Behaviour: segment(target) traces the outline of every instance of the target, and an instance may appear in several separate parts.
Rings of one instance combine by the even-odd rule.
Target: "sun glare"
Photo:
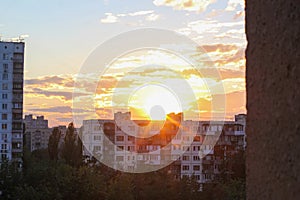
[[[154,120],[165,120],[167,114],[173,112],[177,113],[182,112],[181,105],[175,94],[167,88],[163,86],[156,84],[149,84],[151,85],[146,85],[136,90],[131,96],[128,103],[129,107],[137,108],[134,110],[140,110],[139,116],[149,119]]]

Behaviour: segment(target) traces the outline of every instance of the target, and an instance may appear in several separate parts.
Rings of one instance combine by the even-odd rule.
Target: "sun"
[[[161,85],[157,84],[147,84],[137,89],[131,96],[128,103],[129,107],[132,107],[139,111],[140,118],[146,118],[152,120],[165,120],[166,114],[174,112],[175,113],[182,112],[181,106],[180,102],[175,94],[169,89]]]
[[[166,116],[166,114],[162,106],[158,105],[153,106],[150,110],[150,113],[149,113],[152,120],[165,120]]]

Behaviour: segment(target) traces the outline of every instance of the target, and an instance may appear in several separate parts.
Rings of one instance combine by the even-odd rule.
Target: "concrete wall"
[[[247,81],[247,146],[247,199],[300,199],[300,85],[300,0],[248,0],[246,3],[246,29],[248,44],[246,53],[247,61],[246,77]]]

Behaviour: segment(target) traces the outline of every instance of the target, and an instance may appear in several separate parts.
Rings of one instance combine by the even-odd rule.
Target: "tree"
[[[78,135],[75,134],[75,130],[73,122],[72,124],[71,122],[68,126],[65,138],[64,139],[64,143],[62,151],[62,157],[66,162],[68,164],[74,167],[79,167],[82,163],[82,144],[78,136]]]
[[[52,133],[49,138],[48,147],[48,151],[50,159],[56,161],[58,160],[58,147],[61,136],[61,131],[56,127],[55,127],[52,132]]]

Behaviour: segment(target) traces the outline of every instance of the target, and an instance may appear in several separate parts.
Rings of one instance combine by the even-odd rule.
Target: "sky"
[[[27,0],[5,1],[1,0],[0,33],[2,39],[24,37],[26,45],[24,103],[24,114],[44,115],[49,121],[49,126],[64,125],[73,120],[72,110],[80,114],[80,119],[95,118],[111,118],[114,111],[112,107],[130,106],[134,116],[138,117],[141,112],[150,112],[152,107],[158,104],[165,108],[165,112],[173,111],[187,111],[185,115],[187,119],[196,119],[200,109],[202,119],[210,119],[213,100],[221,96],[225,97],[226,119],[232,119],[235,114],[246,113],[245,102],[245,54],[246,40],[244,26],[244,0],[238,0],[91,0],[87,1],[55,0],[49,1]],[[218,71],[218,77],[201,76],[180,57],[168,52],[157,49],[148,49],[138,50],[119,57],[107,66],[108,70],[100,76],[97,74],[79,77],[82,69],[92,53],[104,43],[123,33],[143,28],[154,28],[170,30],[183,35],[197,43],[210,59],[213,65]],[[172,96],[169,89],[156,84],[145,88],[144,83],[154,77],[160,80],[167,80],[171,87],[181,82],[186,83],[191,87],[194,96],[189,96],[188,90],[182,89]],[[193,56],[199,52],[196,48],[192,50],[175,41],[170,44],[162,44],[161,49],[171,45],[170,49],[177,49],[188,52],[193,52]],[[77,88],[76,93],[83,103],[74,106],[74,83]],[[201,69],[204,74],[209,74],[209,67],[204,64]],[[105,53],[114,55],[114,50]],[[98,55],[99,59],[106,55]],[[96,85],[96,90],[90,90]],[[141,33],[140,38],[146,37]],[[225,90],[220,91],[219,86]]]

